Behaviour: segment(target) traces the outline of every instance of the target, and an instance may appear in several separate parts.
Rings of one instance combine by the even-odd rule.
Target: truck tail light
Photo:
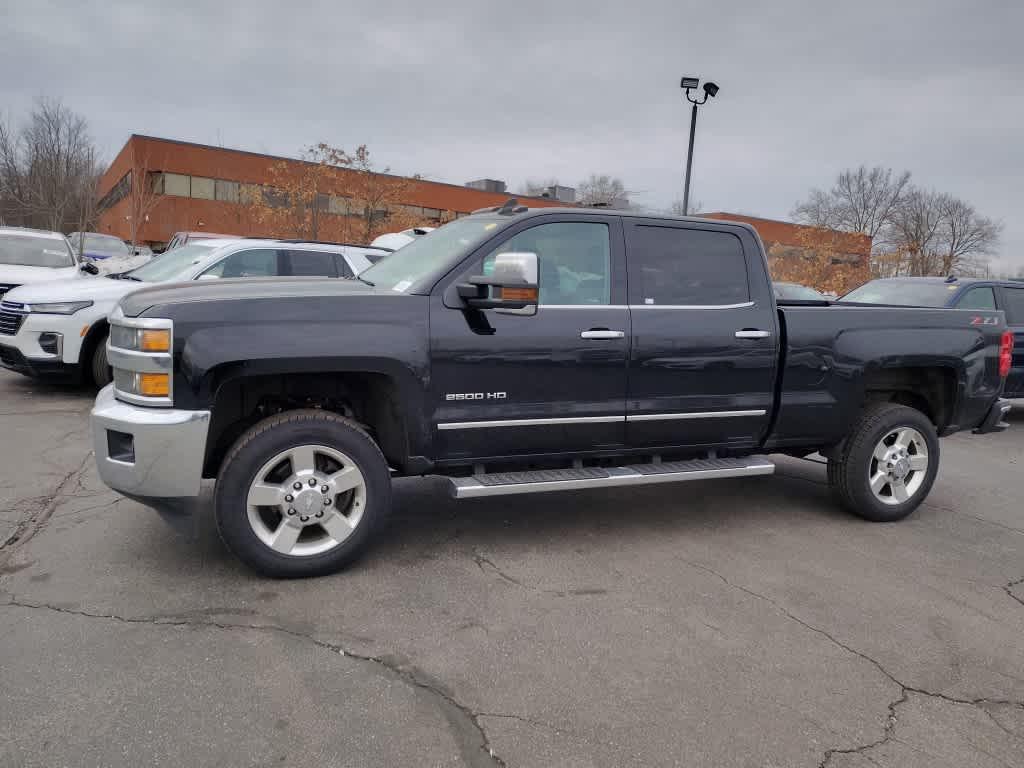
[[[1005,331],[1002,335],[999,354],[999,374],[1001,378],[1006,378],[1010,372],[1012,361],[1012,353],[1014,341],[1014,337],[1012,331]]]

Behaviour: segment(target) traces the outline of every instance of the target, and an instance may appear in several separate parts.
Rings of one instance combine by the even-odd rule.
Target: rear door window
[[[1020,288],[1010,287],[1005,286],[1001,288],[1004,308],[1006,315],[1008,324],[1020,326],[1024,326],[1024,285]]]
[[[337,277],[338,273],[335,263],[335,254],[327,251],[316,251],[290,250],[286,252],[289,266],[288,274],[295,276],[330,277]]]
[[[960,298],[956,304],[956,308],[963,309],[990,310],[996,310],[996,304],[993,288],[989,286],[982,286],[969,289]]]
[[[629,228],[628,254],[629,274],[629,303],[634,305],[677,306],[717,306],[746,303],[750,298],[745,260],[741,242],[735,235],[725,232],[656,225],[638,224]]]

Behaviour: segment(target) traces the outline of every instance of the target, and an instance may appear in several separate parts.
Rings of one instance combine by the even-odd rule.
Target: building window
[[[272,208],[284,208],[289,206],[289,198],[286,192],[269,187],[262,187],[262,195],[264,204]]]
[[[127,197],[130,191],[132,175],[130,171],[123,176],[97,204],[97,208],[101,212],[111,207]]]
[[[348,214],[350,202],[348,198],[331,195],[329,198],[327,210],[329,213],[339,215],[346,215]]]
[[[190,196],[190,176],[171,173],[163,173],[163,193],[166,195],[186,197]]]
[[[217,179],[215,182],[215,199],[219,201],[238,203],[240,195],[240,184],[236,182]]]
[[[239,201],[244,204],[251,205],[258,203],[262,197],[262,187],[257,184],[239,183]]]
[[[201,177],[191,176],[191,191],[190,195],[192,198],[199,199],[211,200],[215,199],[215,184],[214,179]]]

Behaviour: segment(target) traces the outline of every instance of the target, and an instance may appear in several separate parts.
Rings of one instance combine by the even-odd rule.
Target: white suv
[[[71,277],[78,273],[79,263],[64,235],[57,232],[11,227],[0,227],[0,300],[7,291],[25,284]]]
[[[254,239],[214,239],[198,241],[172,250],[131,271],[99,277],[65,279],[39,285],[26,285],[9,291],[0,304],[0,366],[28,375],[69,374],[77,378],[90,379],[100,388],[110,381],[110,370],[106,360],[107,316],[123,296],[147,283],[244,277],[309,276],[351,278],[371,265],[365,254],[376,254],[379,249],[355,246]]]

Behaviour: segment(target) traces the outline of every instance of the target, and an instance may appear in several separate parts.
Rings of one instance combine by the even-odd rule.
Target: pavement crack
[[[421,690],[432,698],[447,721],[464,762],[471,768],[507,768],[507,764],[491,747],[486,733],[479,720],[482,714],[463,704],[439,681],[399,657],[360,654],[301,632],[272,624],[239,623],[222,621],[152,617],[131,617],[110,613],[99,613],[43,603],[35,603],[12,598],[0,605],[33,610],[55,612],[78,617],[113,621],[125,624],[146,625],[158,627],[188,627],[237,631],[271,632],[295,638],[346,658],[376,666],[384,673],[413,688]]]
[[[905,683],[878,661],[865,653],[843,642],[827,631],[811,624],[793,614],[773,598],[731,581],[719,572],[702,564],[681,558],[682,562],[695,569],[706,573],[718,579],[728,586],[769,604],[784,616],[803,627],[827,639],[841,649],[867,662],[899,689],[899,695],[887,704],[888,716],[881,738],[855,747],[847,748],[833,748],[826,750],[818,768],[825,768],[836,754],[860,753],[882,745],[893,738],[897,721],[896,709],[908,700],[909,693],[935,698],[954,704],[974,706],[984,711],[984,705],[1004,705],[1024,709],[1024,702],[1014,700],[983,697],[971,699],[957,697],[921,688]],[[1013,586],[1024,583],[1023,578],[1004,587],[1008,593]],[[1012,592],[1010,596],[1020,601]]]
[[[1024,578],[1020,578],[1004,586],[1003,589],[1009,596],[1012,599],[1024,606],[1024,600],[1013,592],[1013,588],[1024,584]]]
[[[535,588],[528,585],[506,573],[491,560],[484,555],[479,553],[474,553],[473,558],[480,571],[486,573],[490,571],[506,582],[527,590],[540,591]]]
[[[17,524],[13,533],[0,544],[0,565],[5,564],[14,551],[28,542],[49,520],[60,501],[68,494],[71,487],[79,487],[80,477],[85,471],[93,454],[89,450],[76,468],[65,474],[55,487],[52,493],[39,497],[35,510]]]

